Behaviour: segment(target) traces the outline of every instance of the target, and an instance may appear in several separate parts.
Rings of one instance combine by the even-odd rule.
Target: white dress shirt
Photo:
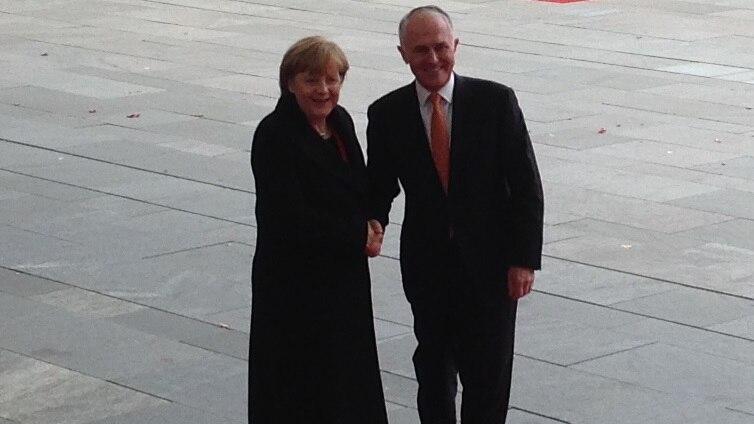
[[[420,111],[428,140],[431,140],[431,121],[433,109],[433,105],[430,99],[431,92],[417,82],[415,84],[420,107]],[[450,79],[438,92],[443,101],[441,102],[445,115],[449,138],[452,133],[452,104],[454,84],[454,74],[451,73]]]

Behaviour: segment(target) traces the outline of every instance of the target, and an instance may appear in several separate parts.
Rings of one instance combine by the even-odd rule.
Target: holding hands
[[[516,300],[520,299],[528,294],[532,291],[535,276],[534,269],[511,266],[508,271],[508,282],[509,294],[512,299]]]
[[[380,253],[384,235],[384,231],[380,222],[374,219],[367,221],[367,241],[365,249],[365,252],[368,257],[377,257]]]

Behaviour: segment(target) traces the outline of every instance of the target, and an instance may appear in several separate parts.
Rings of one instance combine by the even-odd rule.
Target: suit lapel
[[[418,97],[416,91],[415,82],[401,88],[401,93],[402,98],[396,102],[396,107],[403,107],[398,114],[406,131],[406,136],[403,148],[406,149],[406,157],[410,159],[418,169],[424,169],[419,172],[429,172],[433,175],[437,175],[430,146],[430,142],[422,119]],[[435,179],[439,190],[443,190],[438,175]]]
[[[464,158],[468,157],[467,152],[471,145],[468,139],[469,135],[473,133],[472,128],[468,128],[469,122],[469,113],[473,113],[474,107],[474,100],[468,96],[468,90],[464,90],[465,79],[455,73],[455,83],[453,93],[452,118],[450,158],[451,165],[450,170],[449,192],[452,193],[454,189],[460,182],[466,164]]]

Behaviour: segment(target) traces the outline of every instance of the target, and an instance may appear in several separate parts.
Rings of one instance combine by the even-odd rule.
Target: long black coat
[[[249,382],[249,423],[254,424],[320,423],[335,424],[383,424],[387,422],[376,349],[367,258],[364,253],[367,229],[366,202],[366,169],[350,115],[341,106],[334,109],[329,121],[344,143],[350,161],[344,162],[335,146],[327,144],[307,123],[293,96],[288,93],[280,99],[275,110],[260,122],[254,135],[251,158],[256,184],[257,243],[252,272],[252,311]]]

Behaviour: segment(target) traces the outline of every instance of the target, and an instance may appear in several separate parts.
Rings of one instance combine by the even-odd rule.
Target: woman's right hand
[[[368,257],[375,257],[380,255],[384,235],[384,231],[379,221],[372,219],[367,222],[367,243],[365,248],[365,252]]]

